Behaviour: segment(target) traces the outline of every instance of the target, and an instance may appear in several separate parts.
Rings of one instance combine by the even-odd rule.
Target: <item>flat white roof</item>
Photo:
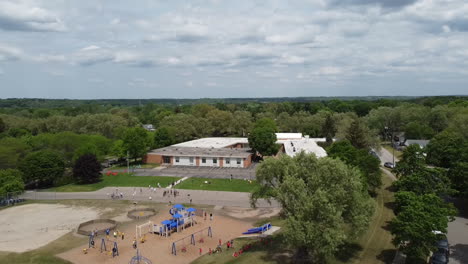
[[[301,139],[303,137],[302,134],[303,133],[275,133],[278,140],[287,139]]]
[[[306,138],[301,138],[303,139],[295,140],[278,140],[277,143],[282,144],[284,145],[285,153],[289,156],[293,157],[302,151],[306,153],[313,153],[319,158],[328,156],[325,150],[316,143],[316,141],[321,141],[321,140]]]
[[[223,148],[239,143],[244,144],[248,144],[248,140],[247,138],[235,137],[212,137],[208,138],[203,138],[189,141],[173,145],[171,146],[184,147],[205,148]]]

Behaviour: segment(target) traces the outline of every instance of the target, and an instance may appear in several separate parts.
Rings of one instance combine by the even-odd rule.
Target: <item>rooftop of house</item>
[[[319,158],[328,156],[326,152],[327,151],[317,144],[317,141],[322,141],[321,139],[317,138],[300,138],[302,139],[294,140],[279,140],[276,142],[284,145],[284,147],[285,153],[289,156],[293,157],[302,151],[306,153],[313,153]]]
[[[208,138],[203,138],[189,141],[173,145],[173,146],[178,147],[183,147],[204,148],[225,148],[239,143],[242,144],[248,144],[248,140],[247,138],[235,137],[210,137]]]
[[[429,140],[417,140],[411,139],[407,139],[404,141],[404,145],[407,146],[409,146],[413,144],[416,144],[421,146],[422,147],[426,147],[426,145],[431,141]]]
[[[251,154],[251,149],[245,148],[232,149],[230,148],[210,148],[188,147],[182,147],[174,145],[158,149],[153,150],[148,154],[153,154],[167,156],[176,156],[199,157],[222,157],[243,158],[248,158]]]

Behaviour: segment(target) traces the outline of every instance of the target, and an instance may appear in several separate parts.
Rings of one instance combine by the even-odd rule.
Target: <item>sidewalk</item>
[[[176,189],[178,193],[177,198],[170,194],[166,188],[157,189],[154,193],[149,188],[129,187],[107,187],[93,192],[42,192],[28,191],[21,196],[21,198],[33,200],[56,200],[79,199],[93,199],[97,200],[112,199],[110,194],[114,193],[123,194],[123,198],[118,200],[151,201],[162,203],[180,203],[189,204],[191,199],[193,204],[228,206],[232,206],[246,208],[250,208],[250,202],[249,193],[241,192],[208,191],[200,190],[188,190]],[[276,201],[272,201],[271,206],[265,199],[260,199],[257,203],[257,207],[280,207]],[[169,194],[163,197],[164,190]]]

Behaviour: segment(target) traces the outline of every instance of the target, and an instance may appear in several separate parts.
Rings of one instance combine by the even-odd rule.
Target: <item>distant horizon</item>
[[[371,97],[380,98],[410,98],[433,97],[468,97],[468,94],[465,95],[461,94],[450,94],[448,95],[390,95],[378,95],[356,96],[276,96],[254,97],[211,97],[189,98],[155,98],[92,98],[49,98],[27,97],[22,97],[0,98],[0,100],[39,100],[93,100],[91,101],[98,100],[200,100],[207,99],[205,100],[228,99],[234,99],[232,100],[241,99],[276,99],[289,98],[293,99],[298,98],[367,98]]]

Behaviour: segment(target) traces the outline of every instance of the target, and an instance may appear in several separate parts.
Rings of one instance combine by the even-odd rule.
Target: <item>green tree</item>
[[[395,170],[396,173],[401,176],[404,175],[410,175],[424,169],[426,167],[425,158],[423,151],[418,144],[412,144],[406,148],[403,152],[402,158],[397,164]]]
[[[342,141],[334,142],[327,150],[329,157],[335,158],[339,158],[347,164],[353,166],[355,166],[362,172],[365,186],[367,187],[369,191],[373,192],[381,186],[382,182],[381,178],[380,163],[379,159],[370,154],[366,150],[354,148],[348,140],[344,140]]]
[[[154,136],[154,147],[156,148],[160,148],[168,146],[174,144],[175,142],[174,132],[170,129],[167,127],[162,127],[158,129],[157,129]]]
[[[27,154],[32,148],[26,143],[24,139],[7,137],[0,139],[0,169],[17,168],[20,162]]]
[[[98,157],[102,157],[102,155],[98,149],[96,145],[87,143],[89,144],[85,144],[79,147],[74,152],[73,161],[77,161],[80,157],[86,154],[90,154],[95,156]]]
[[[423,168],[418,171],[407,175],[401,176],[399,180],[393,183],[398,191],[411,191],[417,194],[421,195],[425,194],[432,193],[439,195],[453,194],[455,190],[451,189],[451,184],[449,178],[447,177],[447,173],[444,169],[434,168],[435,169],[427,168]]]
[[[277,140],[275,132],[272,128],[271,124],[265,123],[264,126],[259,126],[257,123],[256,126],[253,130],[249,135],[248,140],[250,146],[254,152],[258,152],[263,156],[268,156],[273,155],[277,153],[279,147],[276,143]]]
[[[0,134],[6,131],[6,125],[3,120],[4,119],[0,118]]]
[[[83,184],[94,183],[99,181],[101,177],[101,172],[102,168],[100,164],[95,155],[91,154],[84,154],[77,159],[74,165],[73,170],[73,176],[75,180],[79,183]]]
[[[372,147],[374,145],[375,141],[373,137],[373,135],[365,123],[360,119],[356,117],[351,123],[348,129],[347,128],[346,139],[355,147],[359,149],[368,149]]]
[[[293,158],[284,155],[279,158],[268,158],[260,164],[257,170],[257,180],[262,186],[251,194],[251,201],[254,206],[257,199],[262,196],[276,199],[281,205],[286,218],[285,235],[288,242],[302,253],[309,253],[314,261],[319,262],[332,255],[349,239],[355,238],[366,229],[373,213],[373,201],[363,189],[359,171],[349,167],[339,160],[328,158],[317,159],[313,154],[300,153]]]
[[[129,128],[125,131],[123,138],[123,145],[126,151],[128,151],[130,158],[136,159],[144,156],[148,152],[149,148],[152,144],[148,134],[146,130],[140,127],[135,127]]]
[[[325,120],[325,122],[322,128],[322,133],[326,138],[327,145],[328,144],[332,144],[333,142],[333,137],[334,137],[336,132],[337,132],[334,120],[331,114],[328,114]]]
[[[420,258],[425,259],[434,248],[437,236],[432,232],[436,230],[446,233],[449,220],[453,222],[456,211],[452,204],[447,204],[435,194],[427,194],[419,195],[409,192],[396,197],[397,207],[399,211],[396,217],[391,221],[390,226],[391,232],[394,236],[393,242],[395,246],[398,246],[403,253],[407,254],[409,261]]]
[[[459,195],[465,198],[468,198],[468,162],[457,162],[459,163],[455,163],[453,167],[449,169],[448,174],[450,180],[452,184],[452,188],[453,188],[459,192]]]
[[[431,140],[427,146],[427,159],[428,163],[438,166],[447,168],[451,168],[455,163],[468,160],[468,141],[459,133],[455,131],[451,130],[445,130],[438,134]]]
[[[7,193],[16,192],[20,192],[24,190],[24,184],[21,171],[14,169],[7,169],[5,170],[0,170],[0,195],[3,195]]]
[[[40,187],[51,186],[57,180],[62,177],[65,169],[65,164],[63,158],[56,152],[48,150],[43,150],[41,151],[33,152],[28,154],[20,163],[19,168],[23,174],[23,178],[24,182],[28,185],[33,183]]]
[[[116,140],[113,144],[111,148],[111,154],[119,158],[127,157],[125,156],[127,155],[123,140]]]

